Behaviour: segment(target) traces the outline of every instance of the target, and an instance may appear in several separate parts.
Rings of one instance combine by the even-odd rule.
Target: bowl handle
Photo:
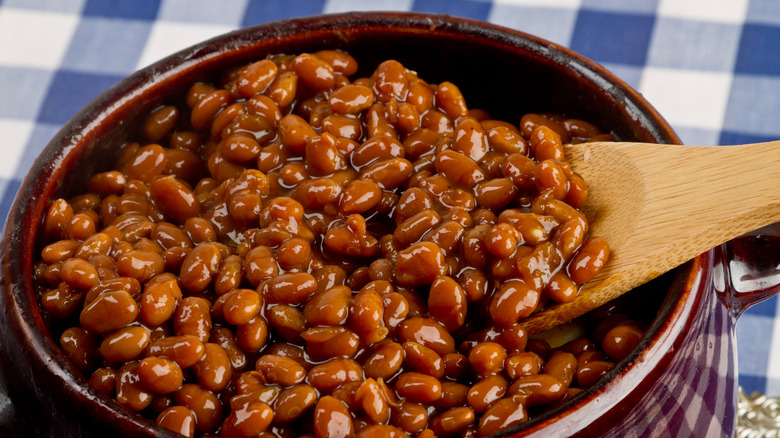
[[[716,290],[723,293],[726,300],[730,306],[735,317],[740,316],[748,307],[780,293],[780,223],[776,223],[739,237],[729,242],[716,249],[716,254],[720,253],[721,270],[722,276],[715,274]]]

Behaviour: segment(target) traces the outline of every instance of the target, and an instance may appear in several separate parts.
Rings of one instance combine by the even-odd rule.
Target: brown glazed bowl
[[[619,140],[668,143],[680,142],[668,124],[638,93],[598,65],[559,46],[522,33],[481,22],[439,15],[395,13],[355,13],[278,21],[229,33],[182,51],[136,73],[101,95],[73,118],[46,147],[22,185],[5,226],[2,249],[0,356],[15,409],[17,430],[41,436],[174,436],[88,388],[85,378],[69,363],[48,331],[32,285],[34,259],[41,249],[41,220],[51,200],[80,193],[88,176],[112,163],[125,135],[137,129],[145,113],[184,92],[190,83],[212,78],[229,68],[276,53],[298,53],[338,47],[352,54],[367,73],[383,60],[394,57],[432,83],[447,80],[459,85],[470,106],[487,108],[495,118],[516,122],[526,112],[553,112],[587,120],[610,129]],[[650,284],[660,310],[647,335],[634,352],[599,383],[560,408],[503,434],[509,436],[590,436],[608,434],[619,436],[703,436],[732,435],[735,430],[735,353],[733,329],[735,315],[750,301],[765,296],[757,293],[735,302],[725,260],[739,253],[749,259],[748,245],[777,254],[777,242],[754,236],[742,246],[725,246],[701,256],[677,271]]]

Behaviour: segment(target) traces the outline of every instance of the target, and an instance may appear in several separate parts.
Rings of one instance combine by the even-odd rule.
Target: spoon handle
[[[610,161],[596,162],[599,151],[592,146],[584,150],[583,164],[591,166],[585,179],[623,165],[623,172],[634,174],[623,176],[624,187],[613,193],[607,193],[611,199],[596,199],[602,208],[610,208],[602,202],[615,202],[614,194],[629,194],[633,199],[629,204],[642,209],[617,217],[610,215],[610,220],[631,220],[618,227],[631,234],[621,237],[641,246],[642,251],[633,251],[634,257],[643,258],[642,253],[668,250],[693,256],[729,239],[777,220],[780,200],[780,142],[723,147],[661,145],[650,147],[635,143],[617,144],[618,155],[614,146],[598,145],[604,157]],[[615,227],[611,224],[597,223],[592,229],[595,236],[601,227]],[[614,248],[622,247],[622,240],[608,240]],[[695,245],[696,249],[684,250],[688,245]],[[598,181],[594,181],[594,186],[601,189]],[[600,170],[593,166],[607,166]]]
[[[603,271],[581,289],[580,296],[573,302],[554,306],[530,317],[523,324],[529,332],[535,333],[569,320],[597,307],[718,245],[745,233],[780,220],[780,141],[756,144],[720,147],[701,146],[657,145],[634,143],[594,143],[567,147],[567,156],[575,171],[581,174],[591,189],[584,212],[591,222],[591,235],[604,237],[610,244],[611,256]]]

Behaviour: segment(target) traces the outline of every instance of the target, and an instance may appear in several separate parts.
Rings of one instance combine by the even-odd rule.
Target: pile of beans
[[[46,239],[35,273],[42,307],[61,330],[60,345],[67,358],[87,377],[94,390],[182,435],[237,437],[486,436],[507,429],[560,404],[591,385],[631,351],[643,334],[641,324],[613,314],[590,333],[553,350],[546,341],[529,338],[520,321],[550,302],[567,302],[606,262],[609,250],[605,240],[588,236],[588,222],[579,210],[586,201],[587,186],[564,159],[563,143],[611,139],[588,122],[547,114],[526,114],[517,125],[492,119],[486,111],[469,109],[459,88],[451,83],[429,84],[395,60],[381,62],[371,76],[349,80],[357,71],[357,61],[344,52],[329,50],[294,56],[273,56],[227,72],[219,82],[193,84],[179,104],[158,107],[147,117],[135,139],[122,147],[113,169],[92,175],[83,195],[53,201],[41,225]]]

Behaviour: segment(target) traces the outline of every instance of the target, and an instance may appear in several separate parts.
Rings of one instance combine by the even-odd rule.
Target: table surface
[[[5,218],[18,187],[37,155],[65,122],[95,96],[135,70],[180,49],[230,30],[286,17],[364,10],[396,10],[444,13],[480,19],[524,31],[566,46],[604,65],[643,94],[665,116],[686,144],[717,145],[780,139],[780,3],[775,0],[457,0],[143,0],[121,1],[95,0],[0,0],[0,191],[0,217]],[[753,307],[742,316],[737,326],[740,384],[749,393],[780,394],[780,302],[774,298]]]

